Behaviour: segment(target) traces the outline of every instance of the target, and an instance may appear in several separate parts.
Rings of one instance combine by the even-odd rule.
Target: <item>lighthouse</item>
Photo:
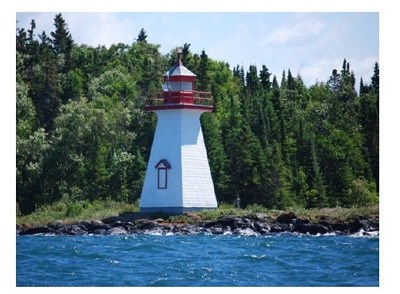
[[[213,111],[211,93],[195,91],[194,86],[196,75],[184,66],[181,59],[181,50],[177,49],[177,60],[174,66],[168,70],[163,77],[164,81],[161,97],[157,99],[153,99],[145,107],[145,111],[155,112],[157,116],[157,123],[141,196],[140,203],[140,212],[147,213],[155,213],[159,212],[171,214],[181,214],[185,212],[217,208],[217,203],[200,122],[201,113]]]

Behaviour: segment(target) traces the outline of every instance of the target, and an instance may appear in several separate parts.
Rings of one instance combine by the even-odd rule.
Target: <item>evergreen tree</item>
[[[293,76],[290,70],[291,69],[288,69],[287,82],[287,88],[290,90],[294,90],[295,88],[295,81]]]
[[[213,115],[204,115],[201,117],[202,127],[205,139],[206,148],[208,156],[209,163],[212,176],[215,187],[215,191],[219,201],[231,201],[231,195],[229,195],[228,185],[229,183],[229,176],[227,173],[227,160],[222,141],[222,131],[218,121],[216,115],[212,114]]]
[[[39,45],[40,61],[40,66],[33,68],[33,73],[31,79],[31,87],[29,95],[31,96],[36,108],[37,113],[42,127],[47,131],[52,130],[53,128],[53,122],[57,115],[61,104],[61,100],[60,98],[62,91],[60,84],[58,72],[59,62],[63,62],[62,60],[58,60],[56,55],[52,50],[51,41],[44,32],[40,36],[41,41]]]
[[[379,94],[379,65],[376,61],[374,68],[374,74],[372,78],[371,79],[371,85],[373,90],[375,94]]]
[[[137,42],[145,42],[146,44],[147,40],[147,36],[148,37],[144,29],[145,28],[142,28],[139,33],[137,38]]]
[[[62,66],[61,71],[64,73],[70,69],[71,65],[70,63],[71,51],[74,44],[72,37],[68,29],[68,26],[63,18],[61,12],[55,16],[54,20],[55,32],[51,32],[53,48],[56,55],[62,54],[66,64]]]
[[[257,72],[257,68],[255,65],[251,65],[249,66],[249,70],[246,74],[246,88],[248,96],[252,96],[256,95],[259,90],[260,84],[259,78]],[[250,105],[249,105],[250,107],[252,106]]]
[[[266,198],[266,207],[273,208],[282,209],[294,203],[292,202],[290,196],[290,187],[289,172],[284,163],[280,149],[279,143],[275,143],[269,151],[268,149],[267,155],[266,180],[267,193]]]
[[[191,59],[190,46],[192,44],[184,43],[182,50],[182,61],[185,66],[190,67],[191,63]]]
[[[311,190],[307,194],[307,207],[316,207],[321,208],[325,206],[327,201],[326,196],[326,189],[322,175],[320,171],[319,163],[317,158],[317,154],[316,154],[314,141],[311,137],[309,140],[310,168],[310,173],[311,179],[310,184]]]
[[[361,126],[361,130],[365,139],[365,155],[370,163],[371,172],[377,186],[379,189],[379,67],[378,69],[375,63],[374,74],[371,78],[371,86],[364,86],[364,91],[360,93],[359,102],[359,111],[358,120]],[[374,89],[374,84],[376,88]]]
[[[202,52],[200,56],[200,63],[197,76],[197,83],[199,91],[209,91],[209,85],[210,81],[209,72],[209,65],[208,56],[205,52],[205,50],[202,50]]]
[[[281,83],[280,85],[282,89],[286,88],[287,86],[287,84],[286,73],[284,69],[282,73]]]
[[[362,76],[360,80],[360,84],[359,91],[360,95],[368,93],[370,89],[371,88],[365,85],[364,84],[364,80],[363,82]]]
[[[264,65],[263,65],[259,75],[260,76],[260,80],[262,88],[267,92],[271,89],[271,83],[270,78],[271,74],[269,72],[268,68]]]
[[[334,93],[337,93],[339,91],[340,83],[340,76],[335,68],[334,70],[333,68],[332,74],[329,79],[327,84]]]

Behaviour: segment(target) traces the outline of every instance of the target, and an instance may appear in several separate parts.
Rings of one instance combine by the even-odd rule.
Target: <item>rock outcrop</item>
[[[277,218],[269,218],[267,215],[259,213],[255,215],[241,216],[222,216],[215,220],[202,220],[198,215],[192,214],[187,214],[190,221],[183,223],[167,221],[161,218],[152,219],[150,215],[144,215],[137,213],[124,214],[118,217],[113,217],[101,220],[94,220],[71,223],[60,221],[56,221],[43,226],[27,227],[17,226],[16,231],[16,235],[42,235],[46,234],[61,235],[121,235],[144,234],[158,234],[162,235],[173,234],[181,235],[202,234],[228,234],[249,236],[282,233],[297,233],[314,235],[331,233],[347,235],[360,232],[364,234],[377,234],[379,231],[379,216],[374,216],[370,218],[358,217],[345,221],[323,216],[318,217],[312,221],[308,218],[296,216],[293,212],[279,214]]]

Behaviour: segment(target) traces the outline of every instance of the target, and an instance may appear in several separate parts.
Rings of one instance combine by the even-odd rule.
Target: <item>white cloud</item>
[[[276,28],[267,36],[265,41],[265,45],[283,45],[300,43],[311,38],[314,38],[320,35],[323,31],[325,27],[324,23],[318,19],[310,17],[312,18],[297,18],[289,23],[283,25]]]
[[[300,75],[301,75],[303,80],[306,84],[311,85],[317,82],[326,82],[331,74],[333,69],[337,69],[340,70],[343,60],[342,58],[337,58],[333,60],[321,60],[303,67],[299,68]]]
[[[341,70],[342,68],[344,58],[336,58],[332,60],[321,60],[298,69],[302,77],[304,82],[308,85],[313,85],[316,81],[321,82],[327,82],[331,74],[333,69]],[[356,82],[355,87],[358,92],[359,86],[360,78],[363,78],[364,83],[368,84],[371,82],[370,79],[373,75],[373,71],[375,63],[380,61],[375,57],[369,56],[364,58],[356,58],[358,57],[350,58],[345,58],[350,65],[350,69],[354,74],[356,78]]]
[[[76,43],[83,44],[87,44],[92,46],[103,45],[108,47],[113,44],[121,43],[131,43],[134,41],[135,33],[138,34],[140,29],[136,31],[131,27],[133,27],[132,23],[123,18],[119,17],[115,14],[105,13],[65,13],[63,15],[68,25],[70,31]]]

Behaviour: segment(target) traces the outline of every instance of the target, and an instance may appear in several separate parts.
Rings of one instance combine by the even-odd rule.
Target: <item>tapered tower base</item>
[[[140,211],[146,213],[155,213],[160,212],[164,213],[179,214],[190,211],[195,211],[205,209],[212,209],[217,207],[217,203],[202,132],[200,122],[200,115],[207,110],[200,108],[196,109],[186,108],[153,110],[158,116],[156,129],[140,202]]]

